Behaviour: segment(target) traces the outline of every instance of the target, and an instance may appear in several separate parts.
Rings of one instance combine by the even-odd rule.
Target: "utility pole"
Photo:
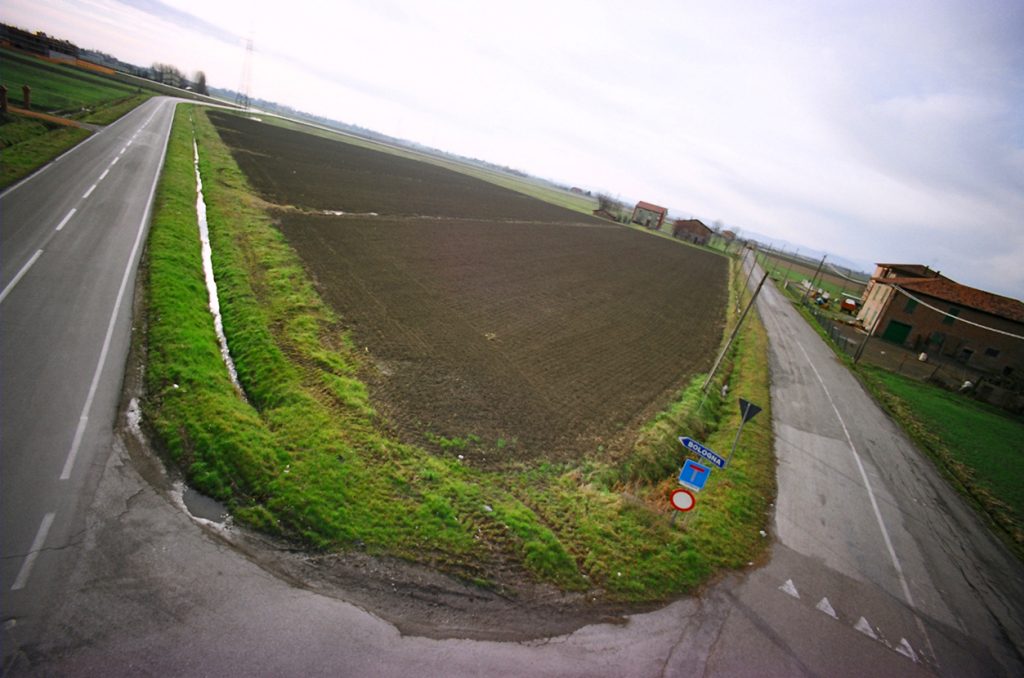
[[[817,287],[818,276],[821,271],[822,267],[827,256],[827,254],[822,256],[822,258],[812,279],[811,283],[811,287],[810,294],[814,294],[814,291]]]
[[[767,270],[758,285],[751,299],[743,311],[734,329],[729,338],[727,343],[718,356],[702,387],[702,391],[706,393],[707,389],[722,361],[736,337],[748,312],[755,302],[758,295],[768,275]]]

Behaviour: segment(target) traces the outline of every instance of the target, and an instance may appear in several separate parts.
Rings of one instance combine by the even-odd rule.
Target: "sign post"
[[[738,443],[742,429],[745,423],[762,411],[762,408],[742,398],[739,399],[740,410],[742,418],[729,455],[726,460],[727,462],[734,453]]]

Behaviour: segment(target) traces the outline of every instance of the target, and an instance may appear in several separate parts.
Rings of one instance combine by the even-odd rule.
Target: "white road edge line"
[[[122,279],[108,325],[107,330],[98,361],[80,417],[79,425],[60,477],[61,480],[68,480],[75,462],[97,389],[99,380],[107,358],[118,314],[123,300],[135,259],[138,253],[150,214],[156,189],[161,175],[170,133],[167,134],[147,201],[147,205],[138,227],[135,239]],[[172,114],[174,109],[174,104],[172,104]]]
[[[10,590],[15,591],[23,589],[27,583],[39,553],[44,544],[55,517],[55,513],[51,512],[44,515],[36,536],[13,584]]]
[[[58,225],[55,230],[60,232],[63,228],[73,216],[77,210],[76,208],[72,208],[62,221]]]
[[[882,518],[878,504],[861,459],[852,440],[846,425],[824,381],[801,343],[797,340],[795,343],[804,355],[807,362],[825,393],[828,400],[841,426],[852,454],[855,460],[865,487],[869,496],[874,513],[906,599],[911,609],[916,611],[916,606],[900,562],[897,556],[888,531]],[[913,615],[928,647],[934,661],[938,659],[928,633],[919,615],[915,611]]]
[[[896,554],[888,531],[884,522],[874,493],[860,457],[852,440],[844,420],[839,412],[831,395],[820,374],[812,362],[802,344],[796,342],[822,388],[840,424],[849,447],[859,470],[864,485],[867,491],[873,511],[906,599],[910,606],[914,608],[914,602],[900,562]]]
[[[5,298],[14,287],[27,272],[43,252],[43,250],[39,248],[35,253],[0,293],[0,303],[2,303]]]

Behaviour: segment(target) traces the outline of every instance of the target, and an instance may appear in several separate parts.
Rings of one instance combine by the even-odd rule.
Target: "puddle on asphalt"
[[[192,517],[220,524],[225,524],[229,516],[227,508],[218,501],[200,493],[187,485],[183,485],[181,491],[182,502],[188,512]]]

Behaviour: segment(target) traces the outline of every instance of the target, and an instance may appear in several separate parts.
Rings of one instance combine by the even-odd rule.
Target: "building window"
[[[990,347],[985,349],[984,353],[985,357],[990,358],[997,358],[1000,354],[1000,350],[995,348]]]
[[[908,299],[905,307],[904,312],[909,315],[913,313],[918,304],[916,300],[912,299]]]
[[[965,364],[969,362],[974,353],[973,349],[963,348],[960,353],[958,357],[959,361]]]
[[[948,314],[944,316],[942,322],[943,324],[952,325],[955,321],[956,317],[959,317],[960,309],[955,307],[951,307],[948,312]]]

